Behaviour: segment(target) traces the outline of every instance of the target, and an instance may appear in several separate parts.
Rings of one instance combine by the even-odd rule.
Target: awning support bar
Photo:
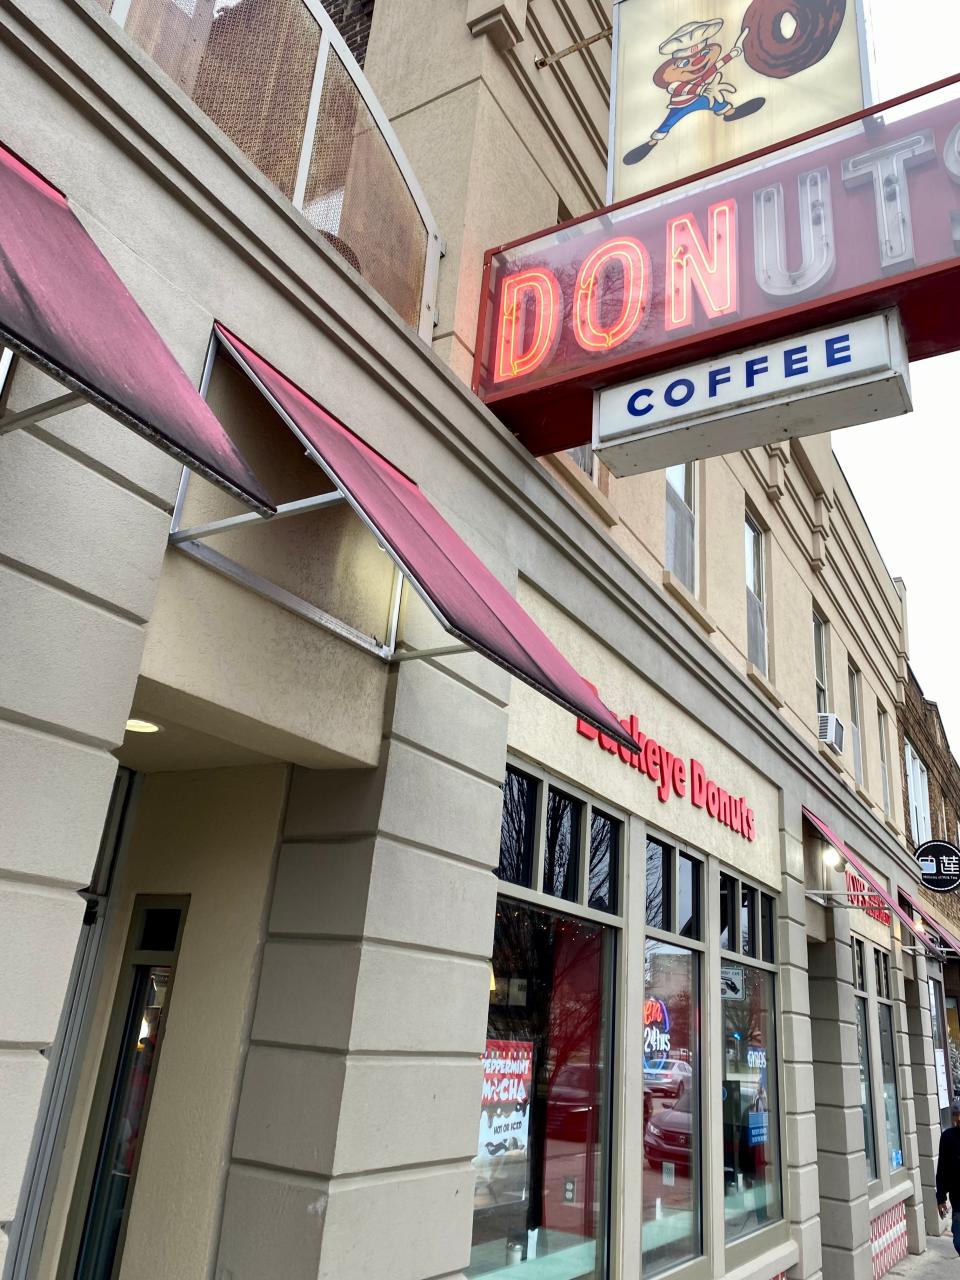
[[[53,417],[86,403],[86,397],[76,392],[69,392],[38,404],[30,408],[0,417],[0,437],[15,430],[32,426],[39,422]]]
[[[345,502],[344,496],[338,490],[279,505],[275,515],[268,518],[253,511],[208,522],[204,524],[172,531],[169,536],[169,542],[175,545],[190,541],[197,541],[234,528],[254,524],[265,524],[300,515]]]
[[[395,566],[388,618],[387,634],[384,647],[392,661],[395,655],[398,635],[404,576],[399,566]]]
[[[384,661],[390,661],[391,655],[387,645],[334,617],[310,602],[198,541],[181,541],[176,544],[176,549],[241,586],[250,590],[295,615]]]
[[[463,644],[455,644],[419,650],[405,650],[393,654],[392,661],[399,662],[448,656],[470,652],[470,646]]]

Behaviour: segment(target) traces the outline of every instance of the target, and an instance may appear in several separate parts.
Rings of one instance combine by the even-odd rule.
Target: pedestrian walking
[[[960,1100],[954,1100],[951,1106],[951,1124],[941,1135],[936,1173],[936,1194],[938,1209],[941,1218],[946,1218],[948,1196],[952,1213],[952,1232],[954,1247],[960,1256]]]

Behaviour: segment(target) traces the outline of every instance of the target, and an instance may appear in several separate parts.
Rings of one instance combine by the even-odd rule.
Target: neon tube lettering
[[[600,244],[582,263],[576,282],[573,324],[576,340],[583,349],[589,351],[608,350],[623,343],[637,330],[644,318],[648,301],[651,273],[649,252],[641,241],[631,237],[621,237]],[[599,303],[606,274],[614,263],[621,265],[623,277],[621,312],[612,325],[604,325],[601,320]]]
[[[496,343],[495,380],[502,381],[528,374],[545,361],[557,337],[562,311],[559,283],[553,273],[544,268],[530,268],[506,277],[503,283]],[[528,314],[531,307],[533,312],[532,335],[524,348]]]
[[[694,215],[688,212],[669,219],[666,229],[667,275],[665,328],[670,331],[691,326],[695,321],[693,294],[695,289],[709,320],[736,313],[738,307],[737,252],[737,204],[733,198],[710,205],[708,212],[708,244],[705,240]]]

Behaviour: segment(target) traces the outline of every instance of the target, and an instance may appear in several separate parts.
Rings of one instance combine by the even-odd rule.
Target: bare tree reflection
[[[500,854],[497,875],[502,880],[525,886],[531,885],[532,853],[535,829],[537,789],[539,784],[536,779],[513,768],[507,767],[503,790]]]
[[[549,788],[548,799],[544,869],[544,891],[572,901],[577,897],[577,878],[579,866],[580,820],[582,806],[580,802],[553,788]]]

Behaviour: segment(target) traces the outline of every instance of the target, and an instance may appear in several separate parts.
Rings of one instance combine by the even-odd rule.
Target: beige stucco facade
[[[70,1280],[100,1134],[97,1107],[117,1065],[109,1052],[137,900],[154,894],[184,902],[184,924],[116,1274],[122,1280],[461,1280],[470,1264],[478,1116],[497,906],[503,775],[508,759],[616,814],[626,833],[614,1001],[619,1015],[609,1087],[608,1276],[623,1280],[643,1270],[644,1104],[645,839],[668,838],[704,860],[704,1098],[721,1079],[720,875],[736,875],[775,902],[774,974],[782,1214],[753,1236],[725,1246],[723,1159],[706,1180],[703,1248],[685,1276],[868,1280],[874,1221],[899,1204],[914,1252],[935,1225],[928,1172],[936,1109],[925,965],[901,930],[809,899],[826,885],[803,805],[824,818],[892,890],[911,882],[899,784],[884,814],[876,708],[888,711],[890,778],[900,778],[892,725],[906,672],[905,610],[824,436],[696,464],[696,582],[689,592],[666,570],[664,473],[616,482],[601,466],[530,457],[468,390],[484,249],[603,203],[610,52],[605,40],[541,72],[533,59],[599,31],[611,16],[602,2],[376,0],[366,70],[445,236],[431,350],[92,0],[16,0],[0,16],[0,139],[57,184],[197,386],[204,375],[213,321],[220,320],[410,477],[614,711],[752,808],[753,840],[677,791],[659,801],[656,782],[577,729],[576,719],[474,652],[411,658],[450,641],[409,587],[400,601],[398,661],[387,661],[187,557],[167,541],[181,473],[172,461],[90,407],[3,439],[0,473],[0,743],[0,1274]],[[368,531],[343,507],[219,535],[218,549],[347,623],[381,638],[388,621],[393,568]],[[868,1180],[858,1072],[852,933],[890,957],[903,1172]],[[256,467],[289,500],[331,487],[233,366],[214,366],[208,399]],[[863,778],[816,738],[812,610],[827,623],[830,709],[849,722],[847,661],[861,673]],[[748,508],[766,537],[768,676],[750,669],[746,628],[743,525]],[[238,510],[195,477],[178,520],[188,526]],[[40,376],[18,363],[5,407],[36,400]],[[123,823],[109,805],[118,763],[136,777]],[[724,1143],[721,1108],[706,1101],[703,1120],[714,1165]],[[101,874],[108,855],[115,871],[98,889],[98,945],[81,892]],[[124,734],[131,713],[161,724],[150,739]]]

